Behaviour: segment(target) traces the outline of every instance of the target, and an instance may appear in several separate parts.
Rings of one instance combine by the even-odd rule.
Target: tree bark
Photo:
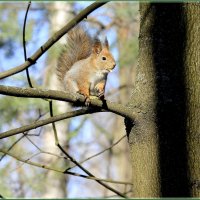
[[[200,111],[200,58],[200,14],[200,3],[191,3],[189,4],[185,4],[184,7],[185,12],[184,14],[187,27],[186,33],[187,39],[186,38],[185,59],[185,72],[186,94],[186,108],[187,106],[186,113],[187,113],[186,120],[187,141],[188,153],[189,180],[190,192],[191,197],[200,197],[200,115],[199,117]]]
[[[139,45],[139,67],[138,67],[135,85],[130,99],[129,106],[137,112],[138,116],[134,123],[136,124],[133,127],[131,122],[127,122],[127,132],[129,137],[129,141],[132,161],[133,187],[133,197],[159,197],[160,195],[159,169],[158,140],[156,121],[155,112],[156,114],[156,91],[155,72],[151,45],[152,41],[151,33],[148,31],[151,27],[153,14],[148,11],[149,10],[150,4],[142,4],[140,6],[141,22],[140,31],[139,38],[140,36]],[[148,12],[148,20],[143,16]]]
[[[200,93],[199,74],[200,70],[199,65],[199,49],[200,6],[198,3],[194,4],[140,4],[140,10],[141,18],[140,25],[139,48],[139,64],[136,83],[129,106],[138,112],[138,116],[133,127],[129,121],[127,124],[127,133],[129,133],[129,142],[131,147],[133,175],[133,185],[134,196],[141,197],[153,197],[157,196],[172,197],[184,197],[191,196],[195,197],[199,196],[200,164],[200,158],[199,149],[200,139],[199,135],[200,129],[199,105]]]

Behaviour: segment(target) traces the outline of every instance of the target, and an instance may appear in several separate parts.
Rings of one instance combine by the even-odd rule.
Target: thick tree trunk
[[[155,72],[151,45],[152,43],[151,33],[148,31],[151,27],[152,19],[152,14],[148,10],[150,6],[146,4],[142,4],[140,9],[141,17],[140,37],[139,46],[139,67],[137,73],[136,81],[129,105],[133,108],[138,112],[138,118],[136,119],[134,127],[131,127],[131,123],[127,123],[127,129],[129,136],[129,142],[131,150],[132,165],[133,183],[133,197],[159,197],[160,195],[159,169],[158,148],[158,141],[157,128],[155,119],[156,107],[156,91]],[[143,16],[148,12],[148,20]]]
[[[187,136],[188,158],[189,172],[189,179],[190,193],[192,197],[200,197],[200,44],[200,3],[195,4],[191,3],[189,4],[185,4],[184,8],[185,10],[185,18],[187,26],[186,34],[187,36],[185,52],[185,73],[186,79],[185,77],[186,87],[186,104],[187,108],[186,112],[187,114],[186,118],[187,122],[186,124]]]
[[[199,116],[200,80],[199,75],[200,69],[199,50],[200,4],[185,4],[141,4],[140,8],[141,20],[140,24],[139,63],[136,85],[133,92],[130,104],[135,111],[138,111],[138,116],[133,127],[131,127],[131,122],[127,123],[127,128],[129,135],[129,141],[131,149],[133,172],[133,186],[134,196],[141,197],[157,196],[161,195],[165,197],[195,196],[199,196],[200,156],[199,152],[200,142],[199,131],[200,133]]]

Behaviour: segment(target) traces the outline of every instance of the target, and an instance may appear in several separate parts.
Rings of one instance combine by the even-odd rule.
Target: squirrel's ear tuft
[[[97,54],[99,54],[102,50],[102,46],[100,41],[97,37],[94,41],[93,47],[92,51]]]
[[[107,37],[105,39],[105,45],[108,50],[109,50],[109,43]]]

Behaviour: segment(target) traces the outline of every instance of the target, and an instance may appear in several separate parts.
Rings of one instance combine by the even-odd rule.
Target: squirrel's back
[[[60,81],[63,81],[65,76],[66,72],[70,70],[74,63],[80,60],[85,59],[90,56],[90,55],[92,51],[92,44],[93,40],[91,36],[86,32],[82,26],[76,26],[67,33],[67,43],[64,48],[58,60],[57,69],[57,74]]]

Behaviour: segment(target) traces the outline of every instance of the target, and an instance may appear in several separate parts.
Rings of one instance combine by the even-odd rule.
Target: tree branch
[[[42,98],[51,99],[69,102],[74,103],[80,103],[84,106],[85,101],[85,97],[81,95],[73,93],[68,93],[64,91],[50,90],[39,89],[33,88],[25,88],[6,86],[0,85],[0,94],[1,94],[18,97],[33,98]],[[100,111],[107,111],[112,112],[121,116],[124,117],[128,118],[134,121],[136,114],[131,111],[127,106],[105,100],[102,101],[97,99],[91,99],[90,107],[100,108]]]
[[[81,164],[93,158],[98,156],[111,149],[116,145],[121,142],[125,137],[126,139],[126,135],[123,136],[117,141],[107,148],[91,156],[80,162]],[[74,167],[75,166],[71,167],[70,168],[70,169]],[[67,170],[69,170],[68,168]]]
[[[96,177],[86,169],[78,162],[65,151],[59,143],[57,144],[59,145],[57,145],[59,149],[63,152],[63,154],[67,156],[70,160],[72,162],[76,165],[87,174],[91,177],[95,177],[94,178]],[[96,180],[98,183],[111,191],[120,196],[126,198],[126,196],[122,194],[122,193],[118,191],[106,184],[99,180]],[[69,171],[63,171],[67,173]]]
[[[26,46],[26,41],[25,37],[26,29],[26,23],[29,10],[29,9],[31,5],[31,1],[29,1],[25,15],[23,27],[23,42],[24,56],[25,63],[27,59]],[[26,73],[28,82],[30,87],[33,88],[31,80],[29,75],[29,71],[27,67],[26,69]]]
[[[99,178],[92,176],[88,176],[73,172],[68,172],[67,170],[67,172],[60,169],[55,169],[57,168],[50,167],[46,165],[38,163],[31,161],[31,160],[33,156],[27,159],[20,158],[19,156],[14,155],[14,154],[3,149],[0,149],[0,152],[14,158],[15,159],[25,164],[27,164],[37,167],[53,171],[60,173],[76,176],[97,181],[101,181],[110,183],[119,184],[132,185],[132,183],[123,181],[117,181],[109,179],[105,179]]]
[[[31,124],[23,126],[19,128],[17,128],[4,132],[0,134],[0,139],[6,138],[20,133],[23,133],[30,130],[35,129],[42,126],[58,121],[65,119],[70,118],[77,116],[84,115],[82,114],[87,114],[97,112],[97,110],[93,109],[80,109],[75,111],[69,112],[51,117],[47,119],[37,121]]]
[[[27,61],[20,65],[16,67],[1,73],[0,74],[0,80],[20,72],[29,67],[37,61],[51,46],[55,43],[65,34],[77,24],[85,18],[87,18],[88,15],[96,9],[108,2],[105,1],[103,2],[96,2],[92,4],[86,8],[82,11],[73,19],[65,26],[60,30],[55,33],[52,37],[48,39],[48,41],[35,52],[31,57],[27,59]]]

